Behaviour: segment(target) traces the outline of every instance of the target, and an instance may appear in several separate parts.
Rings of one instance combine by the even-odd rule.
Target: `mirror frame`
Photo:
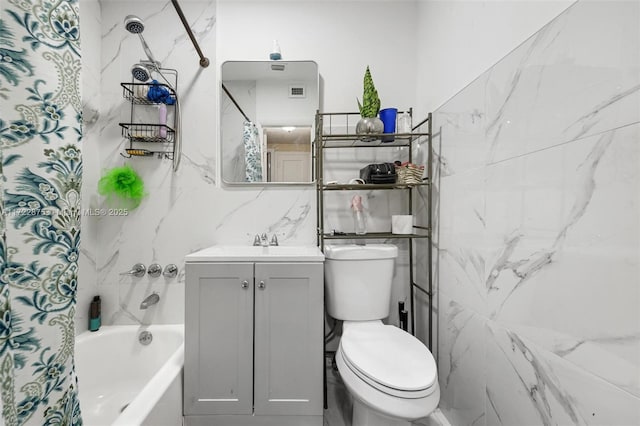
[[[226,60],[220,66],[220,75],[218,88],[220,92],[218,106],[218,119],[220,124],[217,132],[219,143],[219,148],[218,153],[220,160],[220,174],[221,182],[226,186],[262,187],[265,186],[316,186],[317,174],[315,160],[316,156],[315,149],[316,122],[315,117],[316,112],[320,110],[320,101],[321,97],[320,90],[320,77],[319,68],[317,62],[313,60],[288,60],[284,61],[240,60]],[[315,65],[316,69],[316,84],[308,89],[314,90],[317,95],[317,104],[308,124],[311,128],[311,139],[310,143],[311,157],[311,180],[304,182],[235,182],[226,180],[224,175],[225,169],[223,153],[223,142],[222,121],[223,109],[222,104],[225,94],[222,88],[224,82],[222,69],[226,63],[239,63],[237,62],[256,64],[270,64],[311,63]],[[272,123],[264,126],[267,127],[273,127]]]

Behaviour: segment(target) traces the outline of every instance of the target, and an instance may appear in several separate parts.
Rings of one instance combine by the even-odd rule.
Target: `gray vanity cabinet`
[[[251,414],[253,399],[252,383],[253,379],[253,328],[254,318],[253,263],[211,264],[199,263],[186,265],[186,283],[184,393],[184,414]]]
[[[322,425],[323,394],[323,264],[319,262],[307,263],[300,262],[290,263],[272,262],[186,263],[186,273],[184,412],[186,425]]]

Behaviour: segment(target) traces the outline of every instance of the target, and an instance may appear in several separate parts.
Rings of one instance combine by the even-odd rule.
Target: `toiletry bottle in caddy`
[[[353,213],[354,219],[355,234],[360,235],[366,234],[366,224],[364,214],[364,210],[362,202],[362,197],[359,195],[354,195],[351,201],[351,208]]]
[[[167,127],[166,129],[167,121],[167,106],[163,103],[162,103],[158,106],[159,114],[159,129],[158,136],[161,138],[166,139],[167,135]]]

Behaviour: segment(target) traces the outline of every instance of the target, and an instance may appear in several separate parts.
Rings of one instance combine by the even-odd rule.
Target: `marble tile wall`
[[[442,394],[440,407],[453,425],[640,425],[640,225],[639,151],[640,129],[640,5],[636,2],[577,2],[434,112],[438,172],[436,205],[439,220],[437,278],[439,297],[439,371]]]
[[[217,107],[216,102],[217,68],[215,64],[216,50],[216,6],[214,1],[187,1],[181,6],[205,54],[213,64],[205,69],[199,68],[197,55],[169,2],[131,2],[109,1],[101,3],[101,84],[100,116],[94,138],[89,140],[99,151],[98,162],[86,166],[101,175],[104,170],[127,163],[133,166],[144,181],[148,196],[139,208],[122,217],[104,216],[90,217],[97,229],[95,259],[97,274],[97,288],[103,299],[103,321],[108,324],[165,323],[182,323],[184,316],[184,286],[183,259],[186,254],[216,243],[249,244],[257,232],[277,233],[280,241],[286,244],[311,244],[315,242],[314,194],[312,188],[247,190],[242,188],[229,190],[219,187],[216,166]],[[145,57],[138,38],[125,31],[122,22],[127,14],[139,15],[145,22],[144,36],[157,60],[165,67],[179,69],[178,90],[181,104],[183,152],[179,170],[174,174],[169,161],[146,158],[126,160],[118,154],[125,148],[118,123],[128,121],[129,108],[120,91],[120,82],[131,82],[130,67]],[[182,271],[176,279],[122,276],[135,262],[167,264],[176,263]],[[139,305],[146,295],[154,291],[160,293],[160,303],[154,309],[140,310]],[[104,199],[94,194],[86,199],[88,204],[106,208]]]
[[[271,46],[271,35],[265,48],[257,34],[270,34],[275,26],[280,28],[278,37],[287,60],[313,59],[318,62],[322,78],[321,107],[333,111],[355,110],[355,96],[361,96],[361,78],[367,63],[376,71],[378,88],[386,94],[385,101],[400,105],[411,105],[413,101],[413,50],[406,40],[411,40],[414,29],[407,21],[413,14],[414,4],[383,2],[375,5],[373,17],[378,27],[385,23],[398,37],[380,40],[377,48],[390,51],[393,62],[408,65],[399,70],[385,56],[371,57],[369,50],[358,47],[368,44],[350,24],[361,12],[358,3],[320,5],[316,2],[301,2],[294,11],[290,2],[224,2],[189,0],[180,3],[211,66],[205,69],[199,67],[198,58],[170,3],[165,1],[84,0],[83,13],[96,14],[84,31],[100,34],[100,40],[83,36],[99,59],[88,58],[85,77],[86,102],[98,106],[98,115],[88,128],[83,144],[92,151],[85,159],[84,208],[99,208],[108,206],[96,192],[96,184],[105,170],[128,163],[132,165],[144,181],[148,195],[141,205],[126,216],[83,217],[83,249],[81,261],[85,270],[80,286],[78,329],[86,329],[83,307],[95,293],[103,298],[103,324],[180,323],[184,317],[184,276],[182,271],[176,279],[121,276],[136,262],[161,264],[176,263],[182,269],[184,255],[213,244],[250,244],[257,232],[277,233],[280,244],[316,244],[316,198],[314,186],[249,188],[225,186],[219,178],[217,142],[219,108],[217,98],[218,68],[221,61],[229,59],[259,59]],[[131,81],[130,67],[146,57],[137,37],[125,31],[122,20],[129,14],[139,15],[145,22],[144,36],[154,55],[164,67],[179,69],[178,89],[183,119],[183,154],[179,170],[173,174],[170,162],[147,158],[126,160],[119,155],[125,147],[118,123],[129,121],[128,102],[122,98],[120,83]],[[363,193],[371,209],[380,209],[369,217],[371,229],[389,229],[390,223],[387,213],[396,207],[378,194]],[[305,27],[324,28],[330,22],[349,47],[339,51],[327,41],[325,31],[301,31],[298,13],[305,15]],[[347,200],[337,199],[332,222],[339,228],[353,227]],[[238,36],[234,19],[244,19],[247,8],[262,19]],[[161,296],[160,305],[146,311],[139,310],[139,303],[153,290]],[[402,300],[406,291],[406,279],[399,268],[395,297]],[[221,7],[225,10],[226,29],[220,30]]]

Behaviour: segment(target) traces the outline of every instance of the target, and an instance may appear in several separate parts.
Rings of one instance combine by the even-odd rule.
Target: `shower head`
[[[131,73],[136,80],[143,82],[147,82],[151,77],[151,72],[149,68],[145,65],[141,63],[133,65],[131,69]]]
[[[129,15],[124,18],[125,29],[133,34],[141,34],[144,30],[144,23],[141,18],[134,15]]]
[[[142,34],[144,30],[144,23],[141,18],[134,15],[127,15],[124,20],[125,29],[130,33],[138,35],[144,50],[147,57],[157,68],[161,67],[160,63],[156,61],[151,51]]]

